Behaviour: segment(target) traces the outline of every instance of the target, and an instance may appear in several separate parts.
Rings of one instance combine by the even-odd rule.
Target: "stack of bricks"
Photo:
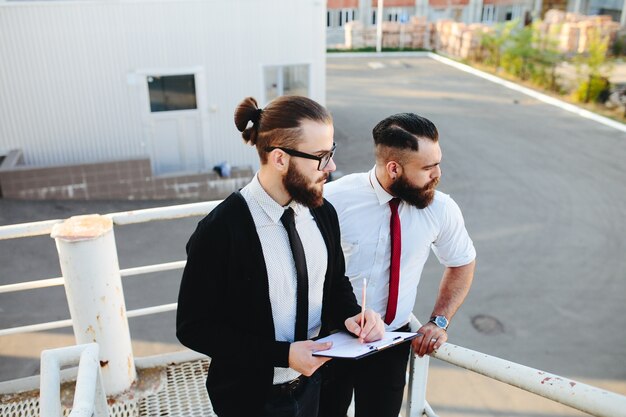
[[[613,43],[620,28],[619,23],[613,22],[610,16],[605,15],[591,16],[587,16],[574,13],[568,13],[558,10],[551,9],[547,12],[540,28],[543,33],[551,38],[556,40],[559,51],[570,54],[584,53],[589,50],[590,39],[595,31],[599,32],[600,38],[609,38],[609,46]]]
[[[411,38],[410,47],[414,49],[422,48],[425,49],[431,49],[431,35],[434,30],[434,24],[427,22],[426,17],[413,16],[407,25],[406,32],[411,34]]]
[[[450,55],[457,56],[463,58],[470,58],[476,56],[480,49],[480,41],[482,34],[491,30],[488,26],[480,24],[472,24],[468,25],[450,20],[439,20],[436,24],[435,44],[434,45],[436,49]]]
[[[396,22],[382,22],[382,48],[421,48],[438,50],[450,55],[465,58],[475,58],[480,52],[480,42],[482,35],[494,31],[493,27],[478,23],[468,25],[463,23],[443,19],[433,23],[427,22],[425,18],[414,16],[406,25]],[[549,39],[553,39],[559,51],[570,54],[583,53],[589,50],[590,37],[594,31],[598,30],[601,37],[608,37],[610,46],[615,39],[620,27],[619,23],[612,21],[610,16],[585,16],[552,9],[547,12],[543,21],[539,26],[539,30]],[[364,27],[358,20],[345,24],[345,30],[346,48],[353,49],[376,46],[376,26]]]
[[[345,33],[345,46],[349,49],[358,49],[362,48],[366,46],[365,41],[363,24],[359,21],[354,21],[346,23],[344,27]]]
[[[420,48],[431,49],[431,34],[435,25],[427,22],[425,18],[417,17],[413,17],[410,22],[403,24],[395,22],[383,22],[382,27],[382,48],[411,48],[415,49]],[[344,27],[345,31],[345,41],[347,49],[357,49],[365,47],[376,47],[376,26],[369,26],[364,28],[361,22],[357,21],[348,22]]]

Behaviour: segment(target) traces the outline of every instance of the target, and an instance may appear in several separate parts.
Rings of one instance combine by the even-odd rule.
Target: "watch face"
[[[448,324],[448,320],[443,316],[436,316],[434,320],[435,324],[439,327],[444,329],[446,328]]]

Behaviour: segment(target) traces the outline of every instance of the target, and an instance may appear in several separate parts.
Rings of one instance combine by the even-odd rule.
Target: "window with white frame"
[[[195,77],[195,74],[183,74],[181,75],[149,75],[147,79],[151,113],[158,112],[197,109]]]
[[[281,95],[292,95],[309,96],[309,80],[310,64],[302,64],[300,65],[266,66],[263,70],[265,101],[266,103]]]

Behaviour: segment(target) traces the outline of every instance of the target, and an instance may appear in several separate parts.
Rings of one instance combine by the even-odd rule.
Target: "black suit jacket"
[[[240,193],[233,193],[200,222],[187,245],[188,260],[183,274],[178,300],[177,321],[177,337],[183,345],[212,357],[206,385],[214,409],[219,416],[259,416],[273,382],[273,367],[288,367],[289,342],[276,342],[269,293],[267,271],[260,241],[248,206]],[[344,276],[345,268],[344,259],[340,244],[339,226],[335,209],[325,200],[322,206],[311,210],[327,247],[328,263],[323,292],[321,336],[336,328],[344,328],[343,321],[360,312],[349,280]]]

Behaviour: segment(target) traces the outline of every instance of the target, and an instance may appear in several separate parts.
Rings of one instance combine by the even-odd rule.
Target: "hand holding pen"
[[[364,278],[362,294],[361,312],[358,314],[345,320],[346,329],[358,337],[363,342],[370,342],[379,340],[383,338],[385,333],[385,325],[379,314],[372,310],[366,308],[366,281]]]

